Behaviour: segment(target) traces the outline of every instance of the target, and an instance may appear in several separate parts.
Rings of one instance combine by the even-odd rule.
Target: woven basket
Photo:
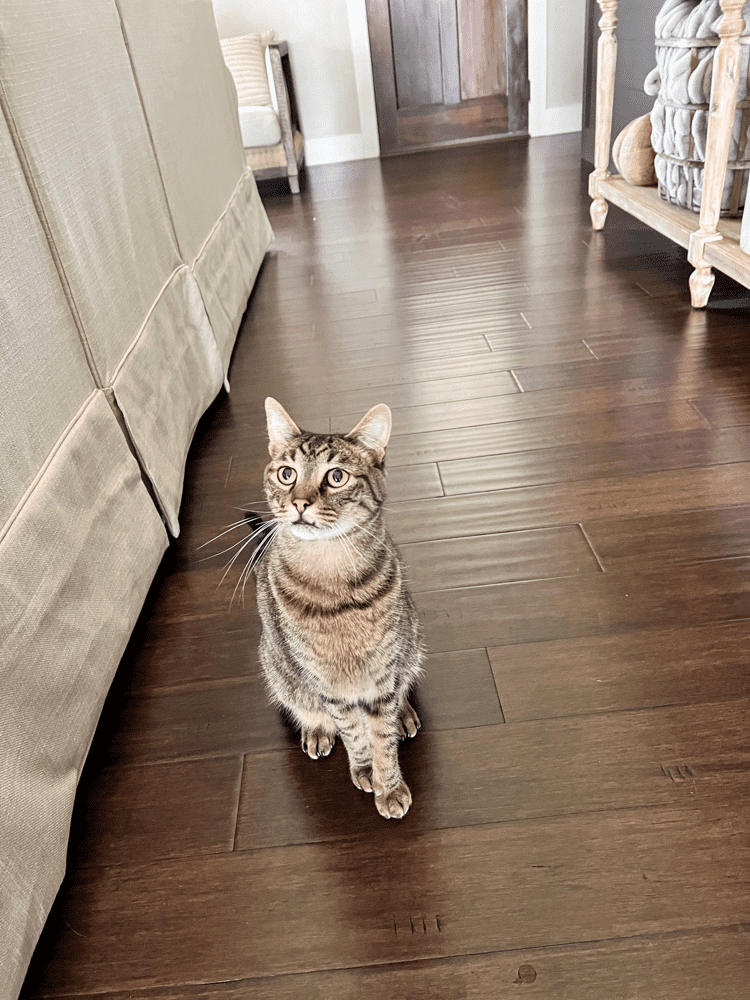
[[[667,202],[699,212],[701,203],[714,53],[719,43],[717,28],[722,16],[718,0],[667,0],[656,18],[656,48],[657,66],[648,76],[645,83],[646,93],[657,97],[651,114],[653,146],[656,154],[655,167],[660,195]],[[748,22],[740,39],[741,56],[737,108],[733,125],[729,159],[721,210],[723,215],[739,215],[744,205],[750,171],[750,152],[747,133],[750,126],[750,100],[748,96],[748,67],[750,60],[750,23]],[[750,2],[745,9],[746,21],[750,16]]]

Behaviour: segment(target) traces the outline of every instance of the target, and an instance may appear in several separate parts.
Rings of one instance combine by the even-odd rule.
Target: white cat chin
[[[340,526],[323,526],[319,527],[297,522],[289,522],[289,528],[292,534],[299,539],[312,540],[317,540],[328,539],[341,536],[342,532]]]

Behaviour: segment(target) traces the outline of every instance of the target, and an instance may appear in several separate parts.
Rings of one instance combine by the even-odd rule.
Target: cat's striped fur
[[[423,649],[419,619],[406,589],[402,562],[384,524],[382,506],[385,495],[385,451],[391,428],[391,412],[384,404],[374,407],[347,436],[302,432],[279,403],[266,399],[270,461],[265,471],[265,495],[276,523],[276,534],[256,566],[258,606],[262,624],[260,658],[272,699],[286,710],[300,728],[302,748],[312,759],[329,755],[338,734],[347,750],[352,780],[358,788],[373,793],[378,811],[387,818],[404,816],[411,803],[411,794],[402,777],[397,757],[399,738],[416,734],[420,722],[407,697],[420,672]]]

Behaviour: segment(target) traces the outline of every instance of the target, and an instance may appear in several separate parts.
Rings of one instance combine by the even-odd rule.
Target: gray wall
[[[620,0],[617,14],[619,23],[616,32],[618,51],[613,114],[612,141],[627,123],[651,110],[654,100],[643,92],[643,81],[655,64],[654,31],[655,18],[664,0]],[[595,0],[587,0],[587,19],[583,111],[582,158],[593,164],[596,80],[596,46],[599,36],[598,21],[601,13]]]

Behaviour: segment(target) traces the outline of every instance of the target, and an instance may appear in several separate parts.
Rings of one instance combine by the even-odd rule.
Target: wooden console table
[[[716,268],[750,289],[750,256],[740,248],[741,220],[719,218],[737,96],[740,59],[739,37],[745,24],[741,13],[746,0],[719,0],[723,15],[718,31],[720,39],[714,59],[704,178],[700,215],[662,201],[656,187],[639,187],[628,184],[621,176],[609,174],[609,166],[617,45],[615,34],[618,0],[597,0],[602,16],[599,22],[595,143],[595,168],[589,178],[589,193],[593,200],[590,209],[593,229],[602,230],[610,202],[687,249],[688,259],[695,269],[689,281],[692,306],[696,308],[705,308],[715,279],[712,268]]]

